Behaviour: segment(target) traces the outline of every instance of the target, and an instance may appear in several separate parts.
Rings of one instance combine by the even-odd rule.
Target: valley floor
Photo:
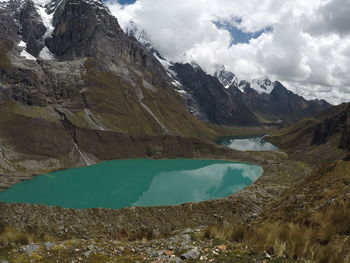
[[[221,199],[170,207],[140,207],[115,210],[101,209],[76,210],[34,205],[0,203],[0,262],[152,262],[156,263],[175,262],[326,262],[350,262],[349,224],[350,214],[350,162],[341,161],[315,166],[299,161],[291,160],[284,152],[239,152],[211,144],[200,146],[202,142],[192,142],[191,153],[187,158],[208,158],[234,160],[258,164],[264,168],[264,174],[255,183],[234,195]],[[183,156],[180,149],[176,154]],[[172,151],[171,158],[177,158]]]

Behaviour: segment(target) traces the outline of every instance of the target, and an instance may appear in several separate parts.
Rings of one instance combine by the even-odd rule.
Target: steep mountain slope
[[[289,152],[293,158],[301,159],[312,162],[333,161],[341,159],[349,159],[350,149],[350,121],[350,104],[346,103],[329,109],[323,112],[316,117],[309,119],[305,119],[288,128],[272,134],[268,139],[279,146],[281,148]]]
[[[123,134],[168,135],[209,138],[216,137],[216,132],[194,117],[185,107],[181,98],[171,85],[168,75],[158,60],[135,39],[128,36],[121,30],[116,19],[100,1],[78,0],[49,1],[46,6],[31,1],[11,0],[0,3],[0,110],[1,172],[8,174],[16,171],[33,172],[92,163],[103,158],[87,144],[108,148],[108,139]],[[81,139],[87,134],[91,134],[91,141]]]
[[[269,79],[265,77],[260,79],[253,79],[250,83],[243,80],[239,82],[236,78],[228,88],[229,92],[240,101],[243,105],[257,116],[262,123],[279,122],[283,122],[292,123],[306,117],[311,117],[332,106],[323,100],[311,100],[309,101],[289,90],[278,81],[273,82]],[[222,76],[236,76],[231,74],[223,66],[214,74],[223,85],[227,87],[227,80]]]
[[[216,65],[216,71],[214,75],[221,83],[224,87],[228,89],[231,85],[238,86],[239,82],[238,79],[234,73],[230,71],[226,70],[225,66],[223,65]]]
[[[313,116],[326,109],[331,106],[327,102],[318,100],[308,101],[288,90],[279,82],[272,82],[268,78],[256,79],[250,83],[246,81],[239,81],[235,74],[230,71],[223,65],[216,65],[216,71],[214,77],[222,84],[220,85],[217,81],[213,81],[212,76],[207,75],[201,67],[194,62],[185,64],[181,63],[173,63],[166,60],[152,45],[146,32],[135,23],[132,20],[123,27],[125,32],[136,39],[146,48],[147,48],[162,65],[166,71],[175,91],[179,92],[190,112],[199,119],[217,124],[234,125],[248,125],[265,124],[285,122],[291,123],[305,117]],[[201,74],[193,74],[198,71]]]
[[[259,122],[255,115],[251,112],[226,90],[218,80],[218,79],[204,72],[200,66],[195,64],[183,64],[177,63],[171,68],[175,71],[180,82],[183,86],[185,91],[189,94],[191,94],[192,99],[199,105],[202,119],[218,124],[231,125],[254,125],[259,124]]]

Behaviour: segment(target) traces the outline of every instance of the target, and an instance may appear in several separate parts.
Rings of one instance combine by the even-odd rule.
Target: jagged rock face
[[[322,121],[321,123],[317,125],[314,131],[313,136],[311,143],[313,145],[320,145],[325,143],[329,140],[335,135],[340,134],[339,148],[344,149],[350,152],[350,103],[345,109],[338,113]]]
[[[273,82],[266,77],[259,79],[254,79],[250,82],[243,80],[239,81],[234,74],[224,69],[223,65],[214,75],[221,83],[224,86],[231,82],[232,77],[234,79],[228,88],[230,93],[259,118],[260,123],[277,123],[284,122],[291,123],[303,118],[313,116],[332,106],[325,101],[315,100],[309,101],[298,95],[292,92],[285,87],[278,81]]]
[[[323,111],[331,107],[331,105],[324,101],[313,100],[309,101],[300,96],[295,94],[284,87],[281,83],[277,81],[273,90],[271,93],[271,101],[273,109],[278,115],[282,119],[288,120],[292,122],[302,118],[314,116]]]
[[[22,7],[18,15],[18,19],[22,27],[22,34],[23,40],[27,45],[27,51],[34,56],[37,57],[44,46],[42,38],[46,31],[46,28],[43,23],[40,16],[37,11],[33,2],[27,0]]]
[[[346,160],[350,160],[350,135],[349,131],[350,115],[350,104],[345,103],[338,106],[333,107],[322,112],[315,117],[302,120],[294,125],[278,132],[278,134],[272,136],[267,139],[286,151],[293,158],[312,163],[329,162],[343,159]]]
[[[266,84],[269,88],[271,92],[263,92],[259,93],[256,88],[252,88],[250,83],[246,81],[241,81],[239,84],[239,89],[243,91],[242,95],[235,93],[244,105],[250,110],[260,117],[262,122],[280,122],[282,121],[290,123],[295,122],[300,119],[314,116],[326,109],[330,108],[332,106],[325,101],[313,100],[309,101],[289,90],[278,81],[271,83],[265,82],[261,82],[260,90],[266,90]],[[230,89],[234,90],[238,87],[232,85]]]
[[[100,1],[86,0],[64,0],[58,7],[53,18],[53,25],[55,29],[51,37],[46,40],[46,44],[52,53],[57,56],[60,60],[72,60],[77,58],[90,57],[95,58],[99,66],[106,68],[106,65],[122,65],[123,63],[143,66],[159,74],[164,74],[161,66],[156,59],[135,40],[125,34],[120,27],[116,18],[110,14],[109,10]]]
[[[230,71],[226,70],[225,66],[218,66],[216,71],[214,75],[222,84],[225,88],[229,88],[232,85],[237,86],[238,84],[238,80],[234,73],[233,73]]]
[[[20,31],[21,29],[19,23],[14,20],[13,17],[12,11],[11,13],[12,8],[18,8],[18,5],[14,5],[14,3],[6,3],[6,2],[2,4],[4,5],[0,5],[0,39],[9,39],[18,40],[19,38]]]
[[[349,104],[347,111],[347,115],[344,126],[340,141],[340,143],[339,147],[343,149],[346,149],[349,153],[349,158],[350,156],[350,106]]]
[[[110,46],[109,42],[113,41],[118,42],[122,41],[122,32],[117,21],[113,16],[109,15],[103,6],[95,5],[91,4],[89,1],[65,0],[59,6],[53,17],[53,25],[55,29],[51,38],[47,39],[46,43],[49,48],[55,55],[64,59],[72,59],[82,57],[90,57],[101,52],[102,47],[107,48]],[[104,39],[105,35],[109,35],[109,39]],[[100,42],[100,46],[96,41],[97,37]],[[115,53],[113,50],[111,54]],[[107,52],[112,50],[106,50]]]
[[[120,29],[117,19],[98,1],[81,1],[69,0],[48,2],[46,7],[35,5],[31,1],[13,0],[0,6],[0,48],[0,155],[0,173],[16,173],[19,166],[23,173],[36,174],[49,169],[86,165],[82,154],[86,154],[91,163],[102,160],[96,149],[108,148],[110,144],[108,139],[121,134],[172,135],[211,138],[216,137],[216,132],[190,114],[185,107],[181,98],[173,89],[168,76],[161,64],[150,51]],[[101,135],[84,140],[75,135],[78,129],[84,129],[90,134],[94,134],[96,130],[102,131]],[[42,43],[53,53],[53,57],[43,58],[41,54]],[[23,55],[22,41],[27,43],[26,52],[35,57],[28,59]],[[49,20],[53,14],[54,19],[52,28]],[[97,147],[89,147],[84,144],[94,145]],[[36,57],[40,50],[40,58]],[[108,132],[112,137],[105,136]]]
[[[207,74],[197,65],[194,67],[190,64],[184,64],[176,63],[173,68],[177,74],[186,91],[193,97],[200,106],[201,110],[209,121],[217,124],[232,125],[253,125],[258,123],[256,117],[243,105],[229,93],[215,77]]]

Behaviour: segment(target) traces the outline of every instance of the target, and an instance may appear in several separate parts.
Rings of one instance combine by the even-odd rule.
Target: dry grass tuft
[[[252,225],[237,225],[225,227],[212,226],[207,228],[204,232],[204,237],[212,239],[222,239],[247,246],[253,253],[261,253],[268,250],[273,256],[284,257],[296,260],[311,260],[312,262],[329,263],[336,263],[343,262],[347,247],[347,243],[341,241],[346,239],[350,233],[350,209],[349,202],[345,203],[338,203],[323,209],[316,213],[309,215],[308,224],[304,224],[299,222],[276,222],[270,221],[262,222]]]
[[[0,245],[5,245],[11,243],[19,244],[22,245],[26,245],[35,241],[37,240],[35,238],[33,234],[18,231],[12,228],[8,227],[3,224],[0,224]]]

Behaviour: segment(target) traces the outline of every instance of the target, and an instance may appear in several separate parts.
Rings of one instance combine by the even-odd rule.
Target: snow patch
[[[26,48],[26,44],[27,45],[24,41],[21,40],[19,44],[18,43],[18,47],[21,47]]]
[[[42,39],[42,40],[45,44],[45,39],[51,37],[52,33],[53,34],[54,29],[53,22],[52,24],[54,12],[48,14],[46,9],[44,6],[40,5],[39,5],[37,6],[36,6],[38,14],[39,14],[45,27],[46,27],[46,31]],[[46,46],[44,46],[42,50],[40,52],[39,57],[45,60],[53,60],[54,58],[54,56]],[[45,2],[45,0],[41,1],[38,2]]]
[[[251,88],[255,89],[259,94],[265,93],[270,94],[274,88],[274,85],[268,78],[264,77],[266,78],[254,79],[251,82]]]
[[[39,57],[43,59],[44,60],[53,60],[54,58],[54,56],[50,50],[45,46],[40,52]]]
[[[25,57],[25,59],[30,60],[36,60],[36,58],[30,54],[25,50],[23,50],[20,54],[20,56]]]
[[[43,6],[49,3],[51,1],[49,0],[31,0],[37,5],[39,5]]]
[[[233,72],[227,70],[225,65],[217,65],[216,67],[216,71],[214,75],[214,77],[216,77],[227,90],[231,85],[233,85],[238,86],[239,82],[238,78],[236,76]]]
[[[182,84],[178,81],[176,72],[171,69],[170,67],[174,65],[170,62],[169,62],[163,58],[160,57],[157,53],[158,52],[154,52],[153,55],[162,65],[166,71],[167,75],[169,76],[171,80],[171,84],[176,88],[175,90],[180,93],[187,93],[183,88]]]
[[[20,47],[20,50],[22,50],[20,54],[21,57],[23,57],[28,60],[36,60],[36,58],[26,51],[27,45],[27,43],[23,41],[19,41],[21,42],[16,46]]]

